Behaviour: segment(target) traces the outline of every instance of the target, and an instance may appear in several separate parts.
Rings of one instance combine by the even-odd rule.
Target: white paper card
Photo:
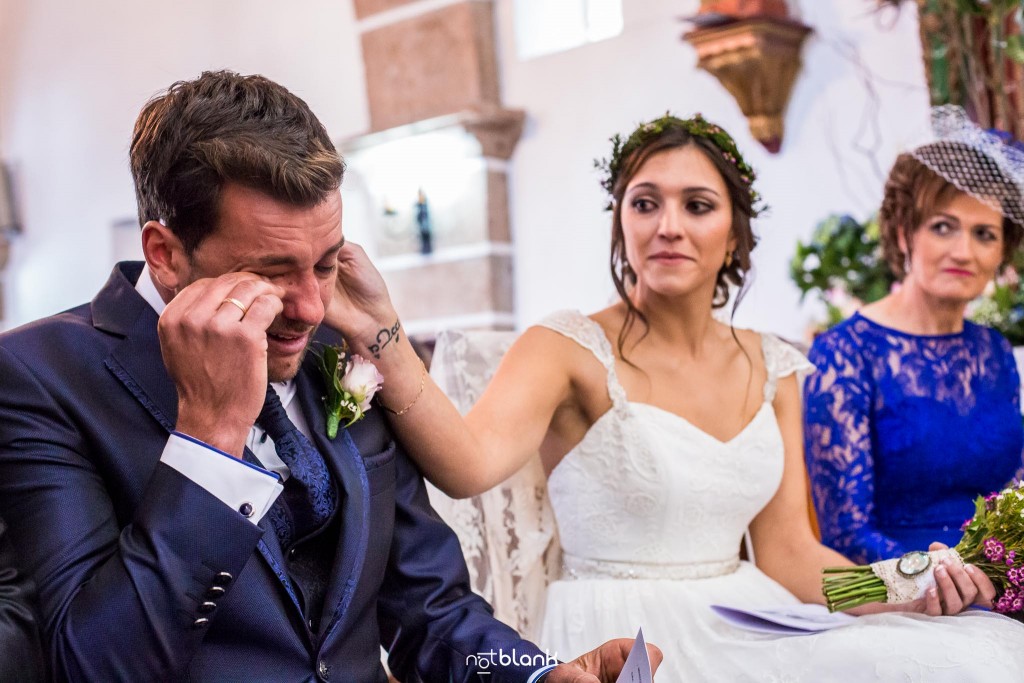
[[[775,634],[804,635],[844,626],[854,622],[856,617],[840,612],[830,613],[825,606],[814,604],[798,604],[770,608],[748,609],[712,604],[711,609],[720,617],[736,627],[748,630]]]
[[[641,628],[638,633],[624,666],[615,683],[653,683],[653,676],[646,646]]]

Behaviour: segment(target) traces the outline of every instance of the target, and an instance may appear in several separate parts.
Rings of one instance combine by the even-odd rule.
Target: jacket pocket
[[[369,492],[371,498],[377,494],[395,486],[396,474],[395,460],[396,456],[396,444],[391,439],[385,449],[380,452],[363,456],[368,480]]]

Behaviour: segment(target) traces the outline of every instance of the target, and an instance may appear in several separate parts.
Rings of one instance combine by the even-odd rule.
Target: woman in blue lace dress
[[[870,562],[928,548],[934,540],[955,546],[963,521],[974,513],[973,498],[1005,486],[1020,469],[1024,434],[1019,403],[1020,382],[1010,345],[997,331],[963,319],[968,302],[980,295],[1020,243],[1024,221],[1019,183],[1024,155],[950,110],[940,110],[935,122],[938,140],[899,156],[889,176],[879,216],[885,258],[901,284],[894,292],[816,338],[809,355],[817,370],[805,384],[805,454],[823,542],[858,563]]]

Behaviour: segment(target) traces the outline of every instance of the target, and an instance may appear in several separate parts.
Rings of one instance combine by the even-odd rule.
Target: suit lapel
[[[337,514],[341,514],[339,538],[324,603],[323,623],[328,627],[321,631],[326,634],[348,608],[363,567],[368,546],[370,525],[368,499],[368,480],[362,457],[347,432],[342,429],[333,441],[326,436],[326,423],[322,399],[323,385],[315,358],[310,357],[316,351],[311,351],[296,379],[298,399],[311,433],[310,438],[323,456],[339,486],[339,507]]]
[[[177,397],[175,388],[167,373],[162,357],[157,332],[158,316],[151,306],[135,291],[134,284],[141,271],[141,264],[118,264],[107,283],[92,303],[94,325],[99,329],[125,337],[105,361],[107,367],[136,399],[166,430],[172,431],[176,422]]]
[[[269,515],[265,515],[258,525],[264,533],[262,537],[257,543],[258,550],[284,588],[301,619],[302,610],[292,582],[287,573],[284,563],[284,555],[275,531],[269,519]]]

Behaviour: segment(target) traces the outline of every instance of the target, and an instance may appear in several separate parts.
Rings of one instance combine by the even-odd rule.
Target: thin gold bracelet
[[[419,389],[415,397],[404,407],[397,411],[390,408],[378,399],[379,405],[390,413],[396,416],[401,416],[408,412],[416,403],[421,396],[424,390],[427,373],[426,367],[421,362],[421,381]]]

